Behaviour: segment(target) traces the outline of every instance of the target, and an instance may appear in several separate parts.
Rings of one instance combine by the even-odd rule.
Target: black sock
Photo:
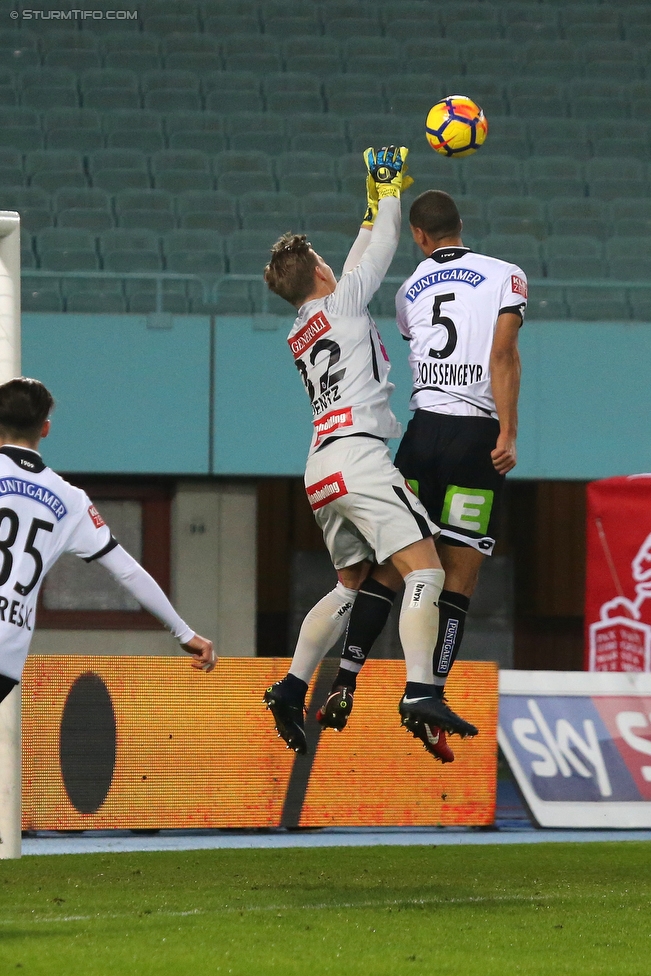
[[[434,679],[445,682],[457,656],[462,640],[465,622],[470,600],[466,595],[443,589],[439,598],[439,633],[433,659]]]
[[[308,689],[308,685],[305,681],[290,673],[288,673],[282,681],[283,689],[286,693],[289,700],[298,706],[304,705],[306,693]]]
[[[356,677],[367,658],[374,643],[386,624],[396,593],[373,578],[368,578],[361,586],[352,608],[345,637],[342,661],[350,662],[354,669],[340,667],[333,684],[333,689],[339,685],[343,685],[354,691],[356,687]]]
[[[434,686],[424,683],[409,681],[407,681],[405,689],[405,696],[410,698],[433,697],[435,690]]]

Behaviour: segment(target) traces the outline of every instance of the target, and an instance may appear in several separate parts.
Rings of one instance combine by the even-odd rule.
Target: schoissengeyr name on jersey
[[[465,387],[481,381],[484,376],[484,370],[482,364],[454,363],[429,360],[417,363],[416,387],[445,386]]]

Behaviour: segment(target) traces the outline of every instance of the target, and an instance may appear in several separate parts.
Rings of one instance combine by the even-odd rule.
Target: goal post
[[[21,798],[22,786],[21,763],[21,688],[18,684],[0,705],[0,859],[17,858],[21,856]],[[21,375],[20,306],[20,218],[17,212],[0,211],[0,384]]]

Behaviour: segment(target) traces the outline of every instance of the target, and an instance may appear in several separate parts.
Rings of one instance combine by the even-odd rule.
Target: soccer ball
[[[471,155],[485,142],[488,130],[488,123],[481,108],[467,96],[459,95],[451,95],[436,103],[429,111],[426,122],[426,137],[429,144],[435,151],[449,157]]]

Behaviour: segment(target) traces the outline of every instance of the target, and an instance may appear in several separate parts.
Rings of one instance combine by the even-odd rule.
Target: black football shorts
[[[470,546],[487,555],[492,553],[500,520],[501,497],[505,478],[493,468],[491,456],[499,434],[499,421],[489,417],[452,416],[419,409],[414,413],[396,454],[395,465],[417,493],[431,520],[441,528],[441,540],[450,545]]]

